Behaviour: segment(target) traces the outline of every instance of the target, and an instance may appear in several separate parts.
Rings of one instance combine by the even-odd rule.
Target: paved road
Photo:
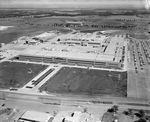
[[[21,110],[33,110],[45,112],[49,112],[52,116],[54,113],[54,111],[60,111],[58,112],[65,111],[73,111],[71,112],[78,111],[83,111],[85,107],[86,109],[87,107],[88,113],[92,114],[96,121],[98,121],[101,116],[102,116],[104,112],[106,112],[108,108],[109,108],[114,104],[93,103],[87,101],[93,100],[98,101],[110,100],[111,98],[102,97],[98,99],[99,98],[93,98],[87,97],[85,100],[85,98],[73,97],[62,97],[64,96],[57,98],[59,97],[50,97],[42,95],[41,96],[37,95],[19,94],[13,93],[15,94],[9,93],[4,93],[5,99],[6,100],[0,99],[0,106],[5,103],[5,107],[16,108],[20,109]],[[150,110],[150,106],[141,106],[135,105],[119,104],[119,109],[123,111],[129,108],[138,109]],[[118,100],[121,102],[124,103],[127,101],[123,98]],[[137,102],[136,99],[132,100],[131,98],[130,103],[135,102]],[[114,97],[113,101],[118,101]],[[59,102],[58,98],[62,100]],[[61,104],[56,104],[56,103],[60,103]],[[144,102],[143,100],[143,104],[145,104]],[[142,103],[141,101],[138,102]],[[14,116],[13,118],[15,118]]]
[[[84,104],[98,105],[103,104],[113,105],[114,104],[125,105],[129,103],[130,104],[134,103],[133,104],[134,106],[145,107],[146,105],[147,109],[150,107],[150,104],[145,100],[144,99],[128,98],[113,97],[107,96],[96,96],[80,95],[60,95],[55,94],[51,95],[45,95],[38,93],[40,94],[32,94],[18,93],[0,92],[0,97],[2,98],[11,99],[9,98],[16,99],[29,100],[33,101],[37,101],[45,103],[49,103],[49,101],[53,103],[55,102],[53,101],[57,101],[58,104],[69,102],[67,103],[74,104],[75,102],[75,105]]]

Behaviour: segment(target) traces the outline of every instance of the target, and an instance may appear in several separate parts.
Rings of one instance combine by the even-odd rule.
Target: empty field
[[[74,68],[64,67],[56,74],[43,85],[40,89],[42,91],[46,91],[54,93],[65,93],[84,94],[92,95],[95,94],[108,95],[121,97],[125,97],[127,93],[127,74],[126,72],[120,73],[122,72],[112,72],[100,70],[91,70],[79,68]]]
[[[7,62],[3,62],[1,63],[0,64],[0,88],[7,88],[14,87],[16,88],[21,87],[27,83],[34,77],[39,73],[45,69],[46,69],[47,66],[46,65],[30,64],[21,63],[11,62],[13,63]]]
[[[52,20],[49,18],[40,18],[42,19],[32,18],[28,19],[22,18],[12,18],[8,20],[1,20],[0,18],[1,26],[15,26],[11,28],[6,29],[8,30],[2,31],[0,33],[0,43],[6,43],[6,44],[11,42],[12,41],[13,41],[22,36],[32,36],[37,35],[43,33],[47,31],[56,30],[60,31],[62,33],[67,33],[71,31],[68,29],[67,29],[60,27],[51,27],[51,24],[58,21],[58,22],[61,20],[57,19],[52,19]],[[31,24],[26,24],[27,22]]]

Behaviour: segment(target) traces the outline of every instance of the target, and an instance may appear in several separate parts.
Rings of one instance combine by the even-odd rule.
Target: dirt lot
[[[77,68],[72,68],[64,67],[41,87],[40,90],[42,91],[46,91],[56,93],[66,93],[85,94],[91,95],[95,94],[108,95],[114,96],[125,97],[127,92],[127,73],[125,72],[121,73],[119,72],[112,72],[100,70],[92,70]]]
[[[45,69],[46,69],[47,66],[43,65],[42,67],[42,65],[32,64],[19,63],[11,62],[13,63],[7,62],[4,62],[0,63],[0,88],[4,88],[17,87],[21,87],[27,83],[29,82],[29,80],[36,76],[36,75]]]

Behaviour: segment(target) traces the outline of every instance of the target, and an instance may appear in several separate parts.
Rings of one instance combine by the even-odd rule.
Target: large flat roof
[[[38,51],[40,50],[34,50],[32,51],[28,50],[27,54],[26,52],[21,54],[22,55],[27,55],[32,56],[31,52],[32,53],[33,51],[33,56],[42,57],[56,57],[65,58],[72,59],[76,60],[74,59],[81,60],[95,61],[93,60],[98,61],[111,61],[112,63],[114,56],[112,55],[99,54],[95,53],[81,53],[62,51],[48,51],[44,50]],[[116,62],[115,60],[114,62]]]
[[[124,37],[120,36],[111,37],[107,37],[102,35],[96,35],[95,33],[91,34],[81,33],[77,33],[75,34],[69,34],[69,37],[79,37],[83,38],[82,37],[100,36],[102,36],[97,38],[95,37],[95,41],[88,41],[91,42],[100,42],[101,44],[96,47],[91,44],[83,46],[81,45],[75,45],[71,46],[67,44],[63,44],[58,42],[54,44],[53,44],[50,42],[41,47],[39,45],[40,49],[39,50],[38,45],[34,47],[24,51],[21,55],[25,55],[43,57],[56,57],[69,59],[80,60],[96,61],[115,62],[119,62],[122,56],[122,47],[126,44],[124,40]],[[80,41],[76,41],[74,42],[78,42]],[[106,47],[107,45],[107,49]],[[99,39],[101,40],[98,40]],[[104,50],[105,49],[107,50]]]
[[[26,111],[21,117],[21,119],[25,119],[34,121],[43,122],[47,122],[48,120],[51,116],[48,114],[43,112],[33,111]]]
[[[91,60],[92,61],[96,58],[97,54],[93,54],[83,53],[75,53],[71,52],[73,53],[69,52],[65,52],[55,51],[51,51],[50,53],[46,53],[46,54],[42,56],[47,57],[59,57],[71,59],[86,60]]]
[[[99,54],[96,58],[95,61],[108,61],[112,62],[114,57],[115,56],[107,55],[103,55]],[[114,60],[114,62],[115,62],[115,61]]]

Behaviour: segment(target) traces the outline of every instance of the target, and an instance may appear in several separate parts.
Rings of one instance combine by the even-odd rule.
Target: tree
[[[129,114],[128,115],[132,118],[134,118],[133,110],[129,108],[128,111]]]
[[[112,113],[114,112],[114,109],[113,108],[109,108],[107,111],[107,112]]]
[[[141,117],[145,117],[145,111],[141,109],[140,111],[139,109],[139,115],[140,113]]]
[[[141,111],[140,109],[138,113],[135,113],[135,115],[141,119],[140,122],[142,122],[143,119],[145,119],[145,111],[141,109]]]
[[[60,41],[60,39],[59,37],[57,41]]]
[[[129,114],[129,112],[127,111],[123,111],[123,115],[124,114],[128,116]]]
[[[128,111],[130,115],[133,114],[133,110],[129,108]]]
[[[111,113],[115,112],[115,114],[118,110],[118,107],[119,106],[115,105],[113,106],[106,111]]]
[[[148,122],[144,119],[142,119],[141,118],[138,120],[133,122]]]
[[[115,113],[116,111],[117,113],[118,109],[119,106],[118,105],[115,105],[111,108],[113,108]]]

